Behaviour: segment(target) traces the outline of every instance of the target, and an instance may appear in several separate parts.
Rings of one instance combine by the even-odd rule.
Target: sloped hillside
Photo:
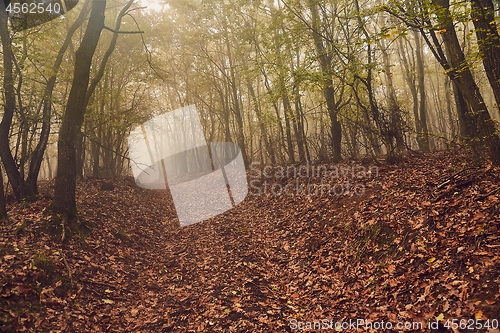
[[[236,208],[212,219],[181,229],[168,193],[138,189],[131,180],[114,181],[88,180],[79,184],[79,207],[81,219],[90,227],[64,244],[51,234],[43,211],[52,196],[49,183],[36,203],[11,206],[10,219],[0,223],[0,332],[284,332],[305,329],[312,331],[329,328],[333,331],[368,332],[428,331],[427,326],[457,324],[449,332],[498,332],[500,269],[500,170],[487,165],[477,165],[464,152],[439,152],[410,157],[395,166],[382,162],[372,166],[349,162],[318,168],[332,176],[325,180],[280,173],[279,169],[253,170],[248,174],[253,186],[246,200]],[[335,184],[349,182],[360,187],[335,191]],[[261,189],[284,189],[290,183],[289,192],[277,193]],[[395,328],[398,322],[424,327]],[[355,168],[337,178],[331,173]],[[301,185],[314,191],[295,191]],[[361,175],[360,170],[371,171]]]

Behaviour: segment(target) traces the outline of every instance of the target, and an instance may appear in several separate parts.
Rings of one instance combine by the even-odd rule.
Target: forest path
[[[299,321],[308,322],[323,320],[345,321],[359,319],[388,322],[433,320],[442,313],[445,319],[499,318],[499,227],[500,193],[496,190],[500,181],[500,171],[487,166],[475,167],[464,155],[441,152],[418,157],[411,157],[397,165],[381,164],[378,176],[361,180],[366,188],[365,195],[281,196],[250,196],[236,208],[212,219],[180,229],[172,202],[165,192],[138,189],[131,181],[117,181],[113,191],[100,191],[102,180],[88,180],[79,185],[79,208],[83,219],[93,226],[90,236],[63,245],[55,243],[42,231],[45,218],[41,212],[51,196],[46,195],[33,205],[11,207],[11,221],[2,221],[0,237],[0,271],[2,291],[0,297],[0,330],[22,331],[103,332],[209,332],[284,332],[297,327]]]

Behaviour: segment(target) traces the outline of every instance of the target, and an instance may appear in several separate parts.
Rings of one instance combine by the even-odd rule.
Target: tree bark
[[[70,28],[64,41],[54,63],[52,76],[48,79],[43,96],[42,127],[39,140],[36,147],[33,152],[30,163],[27,181],[36,194],[38,191],[37,181],[50,133],[52,108],[52,95],[56,84],[57,74],[62,63],[64,55],[70,44],[73,35],[78,28],[83,24],[88,13],[88,6],[91,0],[87,0],[85,3],[79,16]]]
[[[287,150],[289,157],[290,162],[295,165],[295,154],[292,136],[290,119],[292,116],[292,112],[290,100],[287,93],[283,75],[281,72],[278,77],[280,93],[283,105],[283,111],[285,123],[286,138],[287,146]]]
[[[312,34],[318,58],[320,63],[321,69],[326,78],[323,81],[323,93],[326,101],[328,113],[331,122],[330,127],[331,143],[333,154],[333,161],[337,162],[342,159],[341,153],[342,131],[341,125],[338,120],[339,102],[335,102],[335,90],[333,85],[332,72],[332,56],[326,49],[320,33],[320,20],[317,3],[311,0],[308,4],[311,12],[312,26]]]
[[[296,128],[296,132],[297,142],[299,154],[299,158],[301,162],[310,162],[310,155],[307,143],[307,138],[305,133],[304,122],[305,122],[303,112],[301,98],[300,93],[299,82],[295,82],[294,92],[295,100],[295,110]]]
[[[485,71],[490,84],[493,91],[497,107],[500,107],[500,36],[498,32],[494,13],[495,13],[493,2],[490,0],[471,0],[472,10],[471,14],[478,42],[479,50],[482,56],[482,60]]]
[[[228,82],[230,86],[234,109],[233,109],[236,120],[237,126],[237,141],[242,154],[243,159],[246,166],[248,165],[248,157],[246,149],[245,138],[243,124],[243,119],[242,115],[240,95],[238,89],[236,78],[235,67],[233,59],[229,37],[229,31],[227,26],[227,22],[228,21],[224,20],[224,30],[225,44],[228,58],[229,72],[229,76],[230,80]]]
[[[76,174],[77,180],[82,180],[84,175],[84,165],[85,157],[84,140],[84,136],[82,132],[80,131],[77,136],[76,144],[75,148],[76,152],[75,151],[76,161]]]
[[[9,180],[13,188],[14,194],[17,200],[27,199],[30,200],[34,198],[33,193],[29,187],[24,181],[13,157],[10,149],[9,132],[11,127],[16,105],[14,83],[13,71],[14,55],[12,49],[12,42],[8,27],[8,17],[4,3],[0,0],[0,37],[2,45],[3,55],[3,70],[4,74],[3,87],[5,99],[3,119],[0,123],[0,156]]]
[[[7,215],[6,201],[5,197],[3,180],[3,176],[2,172],[1,163],[0,164],[0,219],[6,217]]]
[[[101,33],[104,27],[106,0],[93,1],[89,22],[84,36],[80,46],[76,52],[75,57],[75,65],[73,81],[60,130],[58,144],[58,169],[55,182],[54,197],[51,207],[54,213],[59,214],[68,222],[74,220],[77,212],[76,203],[76,145],[79,132],[83,123],[86,107],[85,103],[90,79],[90,74],[92,59],[98,44]]]
[[[419,93],[420,97],[419,108],[419,117],[415,120],[419,122],[419,126],[420,130],[417,134],[417,140],[419,147],[422,151],[426,152],[430,151],[430,145],[428,129],[427,122],[426,101],[424,67],[423,55],[423,51],[420,39],[421,38],[417,31],[413,30],[416,44],[416,58],[418,86]]]
[[[432,0],[433,4],[442,9],[442,12],[438,15],[443,41],[447,50],[449,62],[440,61],[450,77],[457,85],[469,107],[471,112],[464,116],[465,129],[469,138],[470,138],[473,149],[477,151],[484,147],[487,151],[490,159],[496,165],[500,165],[500,139],[497,134],[495,126],[478,87],[471,72],[460,44],[455,30],[453,20],[449,8],[449,0]]]
[[[266,126],[262,118],[262,112],[260,107],[259,102],[256,96],[255,91],[252,85],[247,78],[247,85],[250,96],[252,99],[255,114],[256,114],[258,121],[261,137],[260,141],[264,140],[264,145],[266,149],[267,154],[271,161],[272,165],[276,165],[276,161],[274,149],[270,143]],[[265,163],[264,159],[262,162]]]

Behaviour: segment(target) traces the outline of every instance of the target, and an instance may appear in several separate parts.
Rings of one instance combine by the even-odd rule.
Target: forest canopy
[[[30,28],[16,29],[16,16],[9,18],[4,7],[1,16],[3,95],[2,121],[0,127],[0,152],[5,180],[18,200],[34,198],[39,180],[55,178],[56,194],[51,208],[72,218],[77,210],[74,195],[76,180],[85,177],[117,177],[130,174],[127,139],[131,129],[153,117],[187,105],[196,105],[207,142],[234,142],[239,146],[246,166],[253,162],[276,165],[386,156],[395,161],[409,152],[423,152],[463,145],[471,148],[478,158],[500,163],[498,128],[500,97],[500,37],[497,29],[498,3],[491,0],[457,1],[440,0],[396,1],[291,0],[281,1],[108,1],[66,1],[69,13]]]

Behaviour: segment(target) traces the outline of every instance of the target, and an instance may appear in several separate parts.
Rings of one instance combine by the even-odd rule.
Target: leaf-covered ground
[[[366,191],[362,196],[345,190],[342,194],[249,195],[243,203],[229,212],[189,227],[179,228],[174,207],[168,193],[138,189],[132,180],[113,181],[87,180],[79,184],[78,192],[80,216],[92,229],[62,244],[49,233],[44,209],[52,197],[50,184],[44,186],[38,201],[32,204],[17,204],[10,207],[10,218],[0,222],[0,332],[285,332],[304,327],[312,331],[328,328],[340,332],[342,327],[330,324],[363,320],[386,327],[373,332],[429,331],[425,329],[388,329],[387,323],[420,322],[427,327],[429,320],[443,324],[455,318],[469,324],[488,323],[492,327],[500,317],[499,287],[500,283],[500,169],[474,163],[465,153],[439,152],[410,157],[395,166],[380,162],[378,173],[356,179],[356,175],[346,173],[341,180],[361,183]],[[313,181],[309,179],[291,177],[270,180],[277,186]],[[458,328],[449,332],[499,332],[491,328],[466,330]],[[353,326],[344,325],[344,331],[355,332]],[[339,165],[352,169],[351,161]],[[254,189],[258,181],[250,174]],[[368,332],[369,325],[357,330]],[[328,165],[329,171],[339,166]]]

